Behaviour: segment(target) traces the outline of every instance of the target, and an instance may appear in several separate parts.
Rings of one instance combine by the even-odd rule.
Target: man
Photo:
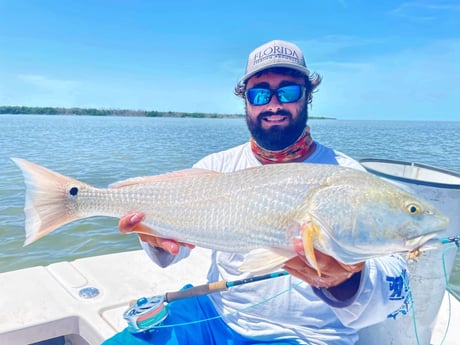
[[[135,336],[130,336],[126,331],[111,340],[125,343],[128,337],[133,344],[266,344],[354,344],[358,338],[356,330],[381,321],[400,307],[404,296],[399,294],[397,299],[390,283],[397,280],[405,270],[405,262],[397,256],[385,257],[354,265],[345,265],[326,255],[316,251],[319,267],[322,273],[321,278],[306,261],[300,241],[293,244],[299,255],[285,264],[285,268],[291,275],[262,282],[240,286],[229,291],[198,298],[171,303],[165,324],[170,326]],[[230,172],[264,164],[295,162],[335,164],[362,169],[358,163],[349,157],[312,140],[308,123],[308,105],[312,100],[312,93],[321,81],[321,77],[307,69],[302,51],[292,43],[276,40],[256,48],[249,56],[245,74],[235,88],[235,94],[243,98],[245,102],[247,124],[251,134],[249,142],[222,152],[212,154],[199,161],[194,167],[224,172]],[[144,249],[157,264],[164,266],[177,262],[187,256],[193,246],[162,238],[140,235]],[[238,253],[214,252],[208,276],[209,281],[224,279],[229,281],[244,278],[248,274],[238,271],[245,254]],[[121,219],[119,224],[121,232],[128,232],[141,225],[143,214],[133,213]],[[262,300],[266,300],[255,307],[250,305]],[[206,322],[193,323],[202,320]]]

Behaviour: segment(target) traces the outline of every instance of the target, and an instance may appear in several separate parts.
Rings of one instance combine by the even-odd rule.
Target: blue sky
[[[243,102],[233,94],[233,87],[243,73],[249,51],[273,38],[293,41],[303,49],[309,69],[323,75],[323,82],[314,96],[311,115],[349,119],[460,120],[460,2],[456,0],[393,1],[341,0],[262,1],[258,0],[207,1],[177,0],[160,1],[152,0],[0,0],[0,105],[83,107],[217,113],[243,113]]]

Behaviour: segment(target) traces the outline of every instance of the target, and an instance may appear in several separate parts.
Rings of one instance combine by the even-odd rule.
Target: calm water
[[[0,115],[0,237],[0,272],[38,265],[46,265],[53,262],[121,251],[139,249],[137,237],[133,235],[122,235],[118,233],[116,219],[95,218],[71,224],[26,247],[22,246],[24,241],[23,218],[24,188],[22,176],[9,157],[25,158],[65,174],[103,188],[114,181],[136,176],[156,174],[189,167],[196,161],[207,154],[245,142],[249,135],[243,119],[189,119],[155,118]],[[376,158],[401,160],[426,164],[460,173],[460,122],[343,121],[311,120],[312,135],[316,140],[344,152],[357,159]],[[456,291],[460,293],[460,257],[459,253],[451,283]]]

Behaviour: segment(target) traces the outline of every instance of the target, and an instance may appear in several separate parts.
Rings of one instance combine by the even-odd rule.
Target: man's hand
[[[136,232],[141,240],[148,243],[153,246],[160,248],[173,255],[178,255],[181,245],[192,249],[195,247],[194,245],[163,238],[156,236],[154,230],[142,224],[141,223],[145,216],[143,213],[138,212],[134,212],[128,214],[120,219],[119,224],[118,224],[120,232],[125,233]]]
[[[319,288],[328,288],[339,285],[351,277],[355,273],[361,271],[364,267],[364,262],[352,265],[348,265],[341,263],[332,257],[315,250],[315,254],[317,261],[318,267],[321,273],[321,277],[319,277],[317,272],[306,260],[301,239],[295,239],[294,244],[294,248],[299,255],[286,262],[283,268],[291,274],[313,286]]]

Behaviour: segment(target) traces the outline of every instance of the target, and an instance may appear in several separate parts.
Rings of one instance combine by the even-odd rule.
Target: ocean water
[[[68,116],[24,115],[0,115],[0,239],[0,273],[37,265],[46,265],[54,262],[122,251],[139,249],[137,236],[119,234],[116,219],[94,218],[80,221],[67,225],[27,247],[23,247],[24,238],[24,187],[22,174],[9,157],[24,158],[99,187],[104,187],[113,182],[130,177],[157,174],[169,171],[187,168],[205,155],[243,143],[249,138],[244,119],[216,119]],[[314,139],[358,159],[369,158],[390,159],[424,164],[460,173],[460,122],[362,121],[320,120],[309,120]],[[458,254],[450,284],[454,291],[460,295],[460,254]]]

